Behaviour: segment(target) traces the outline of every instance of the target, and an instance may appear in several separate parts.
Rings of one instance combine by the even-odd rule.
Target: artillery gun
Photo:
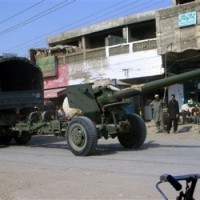
[[[131,104],[131,102],[123,99],[135,95],[135,89],[131,89],[119,91],[113,90],[113,87],[109,86],[93,88],[91,84],[82,84],[80,85],[68,86],[66,90],[68,101],[71,108],[77,108],[81,110],[84,116],[77,116],[72,118],[67,127],[66,132],[66,137],[70,150],[76,155],[83,156],[87,155],[92,154],[95,149],[97,145],[97,140],[104,136],[105,139],[117,137],[121,145],[127,148],[133,148],[137,149],[143,144],[146,137],[146,128],[145,124],[140,116],[134,113],[132,114],[126,114],[126,107]],[[63,105],[64,111],[65,109],[65,105]]]
[[[145,123],[141,116],[135,113],[127,113],[126,109],[131,103],[128,98],[138,95],[143,95],[146,93],[171,85],[200,77],[200,70],[193,71],[170,77],[160,80],[151,82],[142,86],[139,91],[133,88],[118,90],[109,85],[105,86],[100,86],[93,88],[91,84],[85,84],[68,86],[66,90],[68,101],[67,103],[71,108],[78,109],[82,116],[72,117],[66,128],[66,133],[65,133],[67,142],[70,149],[74,155],[83,156],[89,155],[93,153],[97,145],[97,140],[103,137],[106,139],[111,138],[118,138],[120,144],[126,148],[139,149],[145,141],[147,132]]]

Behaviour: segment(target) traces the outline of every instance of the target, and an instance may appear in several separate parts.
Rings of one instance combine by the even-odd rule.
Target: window
[[[194,2],[196,0],[176,0],[176,5],[183,4],[191,2]]]

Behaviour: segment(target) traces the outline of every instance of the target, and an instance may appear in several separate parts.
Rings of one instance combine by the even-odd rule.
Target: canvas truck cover
[[[9,109],[20,109],[26,107],[35,107],[33,106],[43,105],[43,76],[40,68],[35,65],[26,58],[18,57],[1,57],[0,60],[0,110]]]

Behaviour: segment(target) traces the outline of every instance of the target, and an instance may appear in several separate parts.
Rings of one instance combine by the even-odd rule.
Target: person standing
[[[164,102],[160,99],[158,94],[157,93],[154,97],[156,98],[150,103],[150,106],[152,106],[153,112],[153,120],[154,120],[157,132],[158,133],[160,133],[164,131],[164,127],[163,112],[163,108]]]
[[[169,134],[172,127],[172,121],[173,123],[173,132],[176,133],[178,129],[178,125],[179,113],[179,104],[177,100],[175,98],[175,94],[171,94],[171,99],[168,104],[168,109],[169,119],[168,124],[167,131]]]

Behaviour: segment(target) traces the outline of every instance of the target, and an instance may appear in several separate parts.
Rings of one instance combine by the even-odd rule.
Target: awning
[[[180,52],[168,52],[166,56],[167,62],[167,68],[168,74],[179,74],[193,70],[198,69],[200,68],[200,52],[199,50],[191,49],[187,49],[187,50]]]
[[[50,98],[57,98],[58,97],[66,94],[66,88],[59,88],[55,89],[52,89],[44,90],[44,97],[45,99]]]

